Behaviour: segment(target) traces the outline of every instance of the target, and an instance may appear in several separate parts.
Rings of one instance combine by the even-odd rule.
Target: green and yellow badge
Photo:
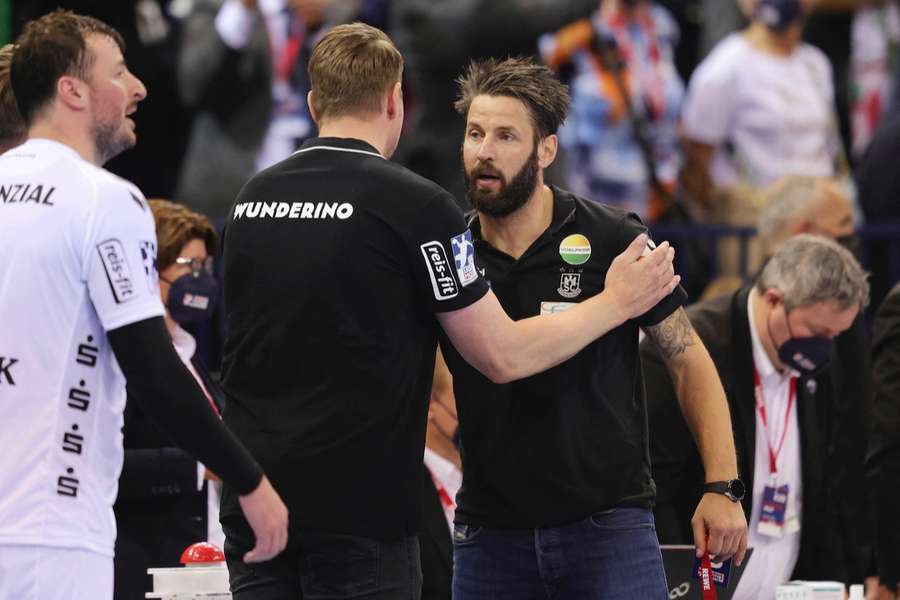
[[[583,234],[572,234],[563,239],[560,245],[559,252],[562,259],[567,263],[571,265],[579,265],[583,264],[589,260],[591,253],[591,246],[589,241]]]

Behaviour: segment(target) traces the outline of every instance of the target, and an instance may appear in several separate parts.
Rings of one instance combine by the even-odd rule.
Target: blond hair
[[[403,66],[402,56],[391,40],[383,31],[362,23],[354,23],[338,26],[329,31],[315,46],[308,67],[312,96],[313,109],[319,122],[334,117],[375,113],[381,110],[384,97],[401,79]]]

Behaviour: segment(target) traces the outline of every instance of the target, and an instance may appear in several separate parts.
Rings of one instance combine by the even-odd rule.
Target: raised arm
[[[466,308],[438,314],[438,319],[452,342],[465,360],[496,383],[503,383],[529,376],[548,369],[570,358],[588,344],[628,320],[644,313],[673,291],[681,279],[674,274],[672,264],[674,250],[665,242],[640,261],[641,255],[647,247],[648,236],[641,234],[613,262],[607,274],[604,291],[565,312],[511,321],[492,292]]]

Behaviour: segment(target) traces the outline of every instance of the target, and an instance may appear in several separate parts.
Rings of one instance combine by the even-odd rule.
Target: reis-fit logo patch
[[[134,282],[123,245],[118,239],[109,239],[97,245],[97,249],[106,273],[116,303],[122,303],[135,298]]]
[[[431,241],[420,246],[432,284],[434,295],[437,300],[448,300],[458,295],[459,287],[451,271],[452,267],[448,259],[443,245],[437,241]]]

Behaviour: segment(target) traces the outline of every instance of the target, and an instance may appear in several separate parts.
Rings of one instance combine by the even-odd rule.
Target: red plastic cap
[[[187,547],[181,555],[180,562],[186,565],[200,563],[216,563],[225,561],[225,557],[223,551],[216,545],[206,542],[198,542]]]

